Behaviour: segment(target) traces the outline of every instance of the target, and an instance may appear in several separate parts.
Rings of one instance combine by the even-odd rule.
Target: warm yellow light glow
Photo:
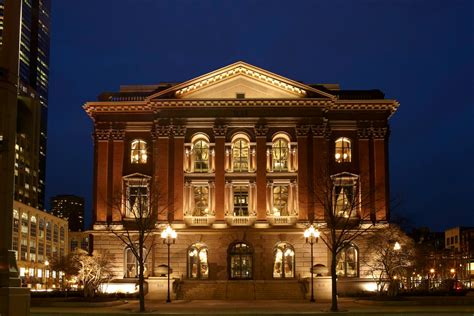
[[[431,268],[430,271],[430,273],[434,273],[435,271],[435,269]]]
[[[450,270],[451,273],[455,273],[455,269],[453,268],[451,269]]]
[[[318,238],[320,237],[320,233],[318,229],[315,229],[313,225],[312,225],[307,229],[306,229],[304,233],[304,237],[307,238],[313,237],[314,238]]]
[[[377,290],[377,286],[376,282],[366,282],[362,284],[362,286],[363,290],[369,292],[376,292]]]
[[[393,249],[396,251],[400,250],[401,248],[401,246],[399,242],[395,242]]]
[[[170,239],[175,239],[177,238],[177,234],[175,230],[172,229],[170,225],[168,225],[161,233],[161,238],[165,239],[172,238]]]
[[[103,293],[107,293],[111,294],[116,293],[135,293],[138,291],[137,286],[135,283],[104,283],[100,285],[99,290]]]

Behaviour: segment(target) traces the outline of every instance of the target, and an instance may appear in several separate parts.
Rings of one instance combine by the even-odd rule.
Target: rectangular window
[[[273,212],[273,216],[287,216],[289,215],[288,210],[288,199],[289,185],[274,185],[272,191]]]
[[[245,93],[236,93],[236,98],[239,99],[245,99]]]
[[[46,239],[47,241],[51,241],[52,231],[51,222],[47,222],[46,225]]]
[[[57,243],[58,241],[59,232],[58,231],[58,227],[55,223],[53,233],[53,242]]]
[[[207,185],[201,185],[199,186],[193,186],[194,207],[193,212],[193,216],[205,216],[209,215],[209,186]]]
[[[334,212],[336,216],[346,218],[350,218],[357,217],[358,213],[359,205],[357,197],[357,187],[355,178],[334,178],[333,197],[333,204]]]
[[[249,215],[248,210],[249,187],[247,186],[234,186],[233,191],[234,212],[234,216],[247,216]]]
[[[130,218],[136,218],[147,217],[149,213],[149,188],[147,179],[127,179],[126,182],[127,189],[126,190],[126,216]]]

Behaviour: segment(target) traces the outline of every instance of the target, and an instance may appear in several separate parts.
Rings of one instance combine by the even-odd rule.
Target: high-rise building
[[[69,226],[70,231],[84,231],[84,198],[78,196],[72,195],[58,195],[51,198],[51,213],[55,216],[68,220]]]
[[[15,200],[40,209],[44,209],[46,154],[47,125],[48,83],[49,77],[50,14],[51,0],[22,0],[19,54],[19,91],[17,115],[17,122],[15,172]],[[4,0],[0,0],[0,16],[3,21],[4,7]],[[0,23],[0,45],[3,45],[3,25]]]

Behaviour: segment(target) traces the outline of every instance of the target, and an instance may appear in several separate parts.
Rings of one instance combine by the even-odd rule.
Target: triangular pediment
[[[274,99],[297,98],[335,98],[331,94],[278,75],[265,70],[243,62],[238,62],[196,78],[174,86],[166,90],[157,93],[147,98],[149,100],[166,98],[191,99],[233,99],[237,98],[256,99]]]

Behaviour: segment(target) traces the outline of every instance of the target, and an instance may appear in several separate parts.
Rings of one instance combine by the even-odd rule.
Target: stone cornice
[[[260,124],[255,126],[255,133],[257,137],[266,137],[269,129],[267,125],[264,125]]]
[[[227,125],[215,125],[213,128],[213,130],[214,136],[218,137],[222,137],[226,136],[227,129]]]
[[[124,140],[125,136],[125,130],[123,129],[111,129],[110,132],[110,139],[117,141]]]
[[[309,125],[300,125],[295,128],[296,129],[296,133],[298,137],[308,136],[310,132],[311,128],[311,126]]]
[[[357,111],[388,110],[392,114],[397,110],[399,103],[394,100],[343,100],[315,99],[308,99],[305,98],[301,99],[158,99],[146,102],[142,101],[96,102],[88,102],[83,107],[90,117],[97,113],[107,113],[111,112],[115,113],[119,112],[126,113],[132,112],[137,113],[142,112],[155,113],[164,108],[195,108],[212,107],[216,108],[237,107],[260,107],[264,108],[273,107],[309,107],[320,108],[325,112],[333,110],[344,111]]]

